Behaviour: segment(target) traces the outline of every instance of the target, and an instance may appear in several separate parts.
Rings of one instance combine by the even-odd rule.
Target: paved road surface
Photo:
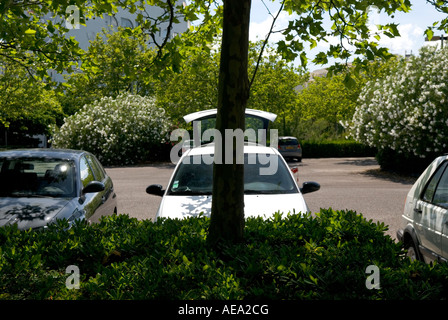
[[[306,201],[311,211],[316,213],[320,208],[351,209],[363,214],[367,218],[376,221],[382,221],[390,227],[388,233],[391,237],[396,238],[396,231],[401,225],[401,218],[405,197],[415,179],[405,179],[380,173],[378,165],[374,158],[331,158],[327,159],[303,159],[302,163],[290,163],[290,166],[299,166],[299,182],[314,181],[321,183],[321,191],[304,195]],[[119,213],[126,213],[139,219],[154,219],[161,198],[146,194],[145,189],[149,184],[160,184],[165,188],[174,168],[173,163],[142,166],[106,169],[113,180],[119,203]]]
[[[106,168],[106,170],[114,182],[114,188],[117,194],[118,204],[118,212],[126,214],[139,219],[154,219],[161,199],[160,197],[147,194],[145,190],[151,184],[161,184],[165,189],[175,166],[169,162],[165,164],[158,164],[147,166],[138,166],[114,168]]]
[[[415,179],[404,178],[397,176],[380,173],[379,166],[374,158],[332,158],[328,159],[304,159],[303,164],[299,166],[300,182],[315,180],[321,184],[321,189],[317,192],[303,195],[312,212],[318,211],[322,208],[345,209],[353,210],[361,214],[369,220],[384,222],[389,228],[388,234],[395,239],[397,230],[401,227],[401,216],[404,205],[405,198]]]

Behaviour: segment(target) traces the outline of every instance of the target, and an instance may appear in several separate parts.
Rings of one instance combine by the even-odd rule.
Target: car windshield
[[[280,160],[276,154],[263,155],[262,159],[257,153],[257,157],[252,158],[245,154],[244,167],[244,182],[245,194],[274,194],[295,193],[299,192],[290,174],[287,166]],[[213,165],[204,163],[202,155],[186,156],[176,171],[168,190],[168,195],[211,195],[213,186]],[[267,170],[271,163],[276,164],[278,170]],[[276,161],[271,161],[264,165],[269,157],[275,158]],[[263,169],[270,174],[261,174]],[[255,159],[255,161],[248,161],[248,159]],[[212,157],[214,155],[206,155]]]
[[[76,194],[75,179],[75,166],[73,161],[59,159],[37,158],[0,158],[0,197],[74,197]]]

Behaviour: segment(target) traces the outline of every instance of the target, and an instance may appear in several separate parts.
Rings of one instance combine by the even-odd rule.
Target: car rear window
[[[290,138],[292,139],[279,139],[278,144],[281,145],[297,145],[299,144],[297,139],[296,139]]]

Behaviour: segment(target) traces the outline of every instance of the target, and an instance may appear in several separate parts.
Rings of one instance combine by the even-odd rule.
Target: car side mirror
[[[164,190],[162,190],[162,185],[158,184],[154,184],[149,186],[146,188],[146,193],[159,196],[163,196],[164,192]]]
[[[87,186],[82,189],[82,193],[84,194],[89,193],[93,193],[100,192],[105,190],[105,186],[102,182],[96,181],[91,181],[91,182],[87,184]]]
[[[304,194],[314,192],[319,190],[321,185],[316,182],[309,181],[311,182],[304,182],[302,186],[302,188],[300,188],[301,193]]]

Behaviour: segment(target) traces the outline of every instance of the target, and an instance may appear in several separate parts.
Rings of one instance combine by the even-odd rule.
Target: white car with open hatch
[[[284,159],[275,148],[265,146],[245,144],[244,149],[244,208],[245,218],[261,216],[268,218],[278,211],[285,213],[303,213],[310,211],[302,195],[319,190],[320,186],[317,182],[305,182],[301,188],[298,187],[296,179]],[[177,218],[196,217],[200,215],[210,216],[211,212],[213,179],[213,166],[208,159],[213,159],[214,149],[214,144],[208,144],[203,146],[190,149],[184,154],[177,164],[166,190],[160,185],[151,185],[146,189],[147,193],[163,197],[155,218]]]

